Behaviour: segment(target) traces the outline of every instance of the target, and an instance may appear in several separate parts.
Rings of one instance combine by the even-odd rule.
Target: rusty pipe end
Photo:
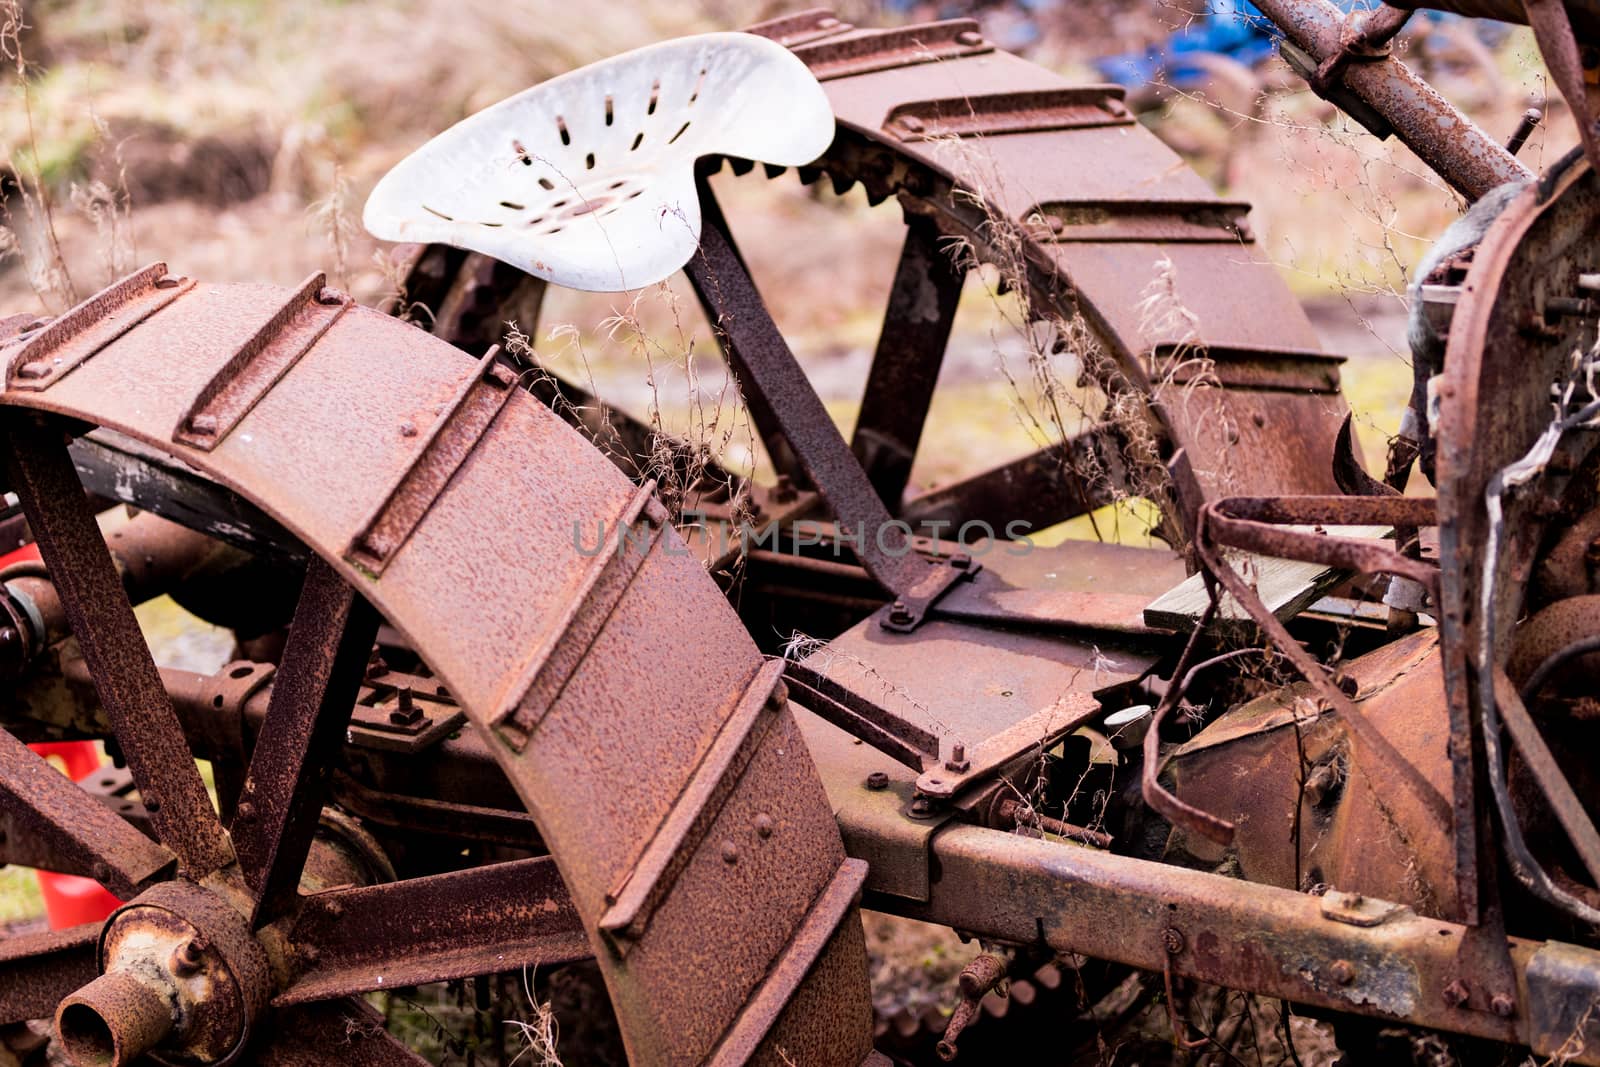
[[[127,974],[113,972],[101,976],[63,1001],[56,1014],[55,1029],[65,1054],[76,1067],[127,1067],[161,1042],[175,1025],[173,1003],[149,986]]]

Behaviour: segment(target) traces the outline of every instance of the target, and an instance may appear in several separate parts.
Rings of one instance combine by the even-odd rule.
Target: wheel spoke
[[[967,269],[939,248],[941,232],[931,218],[911,216],[851,443],[881,499],[891,511],[899,510],[934,393]]]
[[[247,884],[257,897],[255,921],[260,925],[278,916],[294,898],[323,803],[328,769],[341,747],[380,620],[375,610],[320,558],[311,558],[281,664],[275,676],[267,716],[257,740],[232,826],[234,846]]]
[[[383,1015],[361,1000],[349,998],[330,1003],[310,1005],[285,1013],[274,1020],[272,1041],[254,1053],[253,1062],[266,1067],[430,1067],[427,1061],[385,1031]]]
[[[23,830],[49,853],[59,854],[64,865],[91,875],[124,900],[173,866],[174,853],[145,836],[7,732],[0,729],[0,803],[12,818],[12,828]]]
[[[902,529],[891,524],[890,516],[770,316],[727,231],[708,187],[702,185],[701,196],[705,210],[699,251],[684,268],[714,326],[725,341],[725,350],[753,414],[759,405],[769,412],[811,481],[827,501],[862,564],[878,583],[897,596],[915,588],[928,572],[927,563],[911,553]]]
[[[63,422],[35,421],[28,413],[15,413],[3,421],[12,487],[19,497],[107,715],[160,839],[177,855],[181,869],[190,877],[201,877],[231,862],[231,852],[125,591],[68,455]]]
[[[934,535],[953,536],[964,522],[984,522],[1000,537],[1006,536],[1006,526],[1014,522],[1027,523],[1026,531],[1037,531],[1078,516],[1113,502],[1126,479],[1121,478],[1122,462],[1115,432],[1105,427],[1096,427],[1073,437],[1063,445],[1051,446],[906,501],[901,517],[913,526],[931,527]]]
[[[570,962],[592,956],[592,950],[552,858],[538,857],[383,885],[330,891],[303,898],[303,909],[290,938],[312,962],[308,970],[274,1001],[281,1006],[364,992]]]
[[[101,924],[89,923],[63,930],[0,938],[0,1025],[53,1017],[59,1002],[98,976],[96,953]]]

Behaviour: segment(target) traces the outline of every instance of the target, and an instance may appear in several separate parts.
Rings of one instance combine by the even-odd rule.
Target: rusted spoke
[[[145,836],[7,732],[0,729],[0,803],[12,819],[12,826],[48,843],[48,852],[61,855],[63,863],[93,875],[116,895],[126,899],[173,866],[174,853]]]
[[[1020,533],[1042,529],[1086,513],[1115,501],[1121,478],[1120,446],[1115,431],[1102,425],[1076,435],[1068,440],[915,497],[905,503],[900,517],[922,532],[949,539],[957,538],[963,523],[987,524],[983,536],[1007,537],[1012,523]]]
[[[59,1002],[97,976],[96,949],[101,926],[96,922],[63,930],[0,938],[0,1025],[53,1017]]]
[[[927,563],[911,553],[904,528],[896,526],[778,330],[723,224],[708,187],[702,185],[701,196],[706,208],[699,250],[684,268],[723,343],[743,393],[754,414],[759,403],[772,417],[811,481],[822,494],[865,569],[886,589],[898,595],[908,595],[928,573]]]
[[[274,1038],[254,1053],[251,1061],[263,1067],[429,1067],[428,1061],[385,1032],[383,1016],[363,1001],[352,998],[331,1003],[310,1005],[281,1015],[273,1023]]]
[[[313,962],[305,973],[273,1002],[281,1006],[370,991],[569,962],[593,955],[577,914],[552,859],[539,857],[384,885],[330,891],[306,897],[291,939]]]
[[[200,877],[231,862],[231,852],[126,594],[68,455],[64,424],[16,412],[3,421],[11,485],[19,497],[111,724],[160,838],[177,856],[183,872],[192,877]]]
[[[892,512],[899,510],[934,392],[967,269],[938,246],[942,235],[934,221],[924,216],[911,216],[851,443],[881,499]]]
[[[326,773],[341,747],[379,621],[377,613],[327,564],[315,557],[310,561],[281,664],[275,676],[267,716],[257,741],[232,826],[235,849],[247,884],[257,896],[256,923],[260,924],[279,916],[294,897],[324,799]]]

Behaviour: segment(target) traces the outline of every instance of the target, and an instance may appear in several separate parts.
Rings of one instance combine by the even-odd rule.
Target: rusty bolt
[[[242,823],[248,823],[255,819],[256,813],[253,803],[249,801],[244,801],[239,803],[236,810],[235,821]]]
[[[958,33],[955,39],[958,44],[967,47],[975,47],[983,43],[983,36],[979,32],[972,30],[967,30]]]
[[[770,838],[774,830],[774,821],[770,815],[763,812],[756,815],[753,821],[754,829],[761,838]]]
[[[925,797],[916,797],[913,801],[909,813],[914,817],[931,817],[936,811],[936,806],[931,798]]]
[[[1342,986],[1350,985],[1355,979],[1355,968],[1349,960],[1337,959],[1330,965],[1329,974],[1335,983]]]
[[[1459,1008],[1466,1004],[1470,997],[1470,988],[1467,982],[1458,977],[1449,983],[1442,992],[1442,997],[1446,1005],[1455,1008]]]
[[[400,427],[400,432],[403,437],[411,438],[417,435],[418,430],[414,422],[410,420],[405,420]]]
[[[964,744],[958,742],[952,746],[950,759],[945,762],[944,767],[953,773],[964,773],[970,769],[970,763],[967,757]]]
[[[878,771],[869,773],[865,783],[867,789],[877,791],[886,789],[889,783],[888,775],[884,772]]]
[[[190,939],[175,948],[170,959],[170,966],[175,973],[181,976],[193,975],[199,971],[203,962],[202,947],[198,940]]]
[[[397,690],[397,707],[389,713],[390,722],[396,725],[405,726],[413,725],[419,722],[423,717],[422,710],[415,705],[412,688],[408,686],[400,686]]]
[[[1490,1005],[1492,1013],[1501,1018],[1511,1018],[1515,1012],[1515,1000],[1507,993],[1497,993],[1491,999]]]
[[[1175,956],[1181,954],[1186,946],[1186,940],[1182,932],[1175,927],[1167,927],[1162,933],[1161,937],[1163,949],[1168,955]]]
[[[721,855],[724,862],[731,865],[737,863],[739,856],[738,846],[731,840],[725,840],[721,846]]]
[[[189,428],[192,433],[203,436],[215,436],[218,430],[218,420],[214,415],[206,414],[197,414],[190,419]]]
[[[1258,428],[1264,428],[1266,424],[1266,420],[1265,415],[1261,412],[1257,411],[1252,414],[1252,423]]]
[[[890,611],[890,621],[898,625],[906,625],[912,621],[912,616],[903,600],[897,600],[892,603]]]
[[[921,119],[914,115],[905,115],[900,120],[900,124],[902,128],[911,133],[921,133],[925,128],[925,124]]]

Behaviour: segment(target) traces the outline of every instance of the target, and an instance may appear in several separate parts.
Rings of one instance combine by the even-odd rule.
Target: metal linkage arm
[[[1345,14],[1327,0],[1258,0],[1258,8],[1284,32],[1291,46],[1305,53],[1318,71],[1324,67],[1361,103],[1372,109],[1402,141],[1457,191],[1471,201],[1505,182],[1531,180],[1532,174],[1526,167],[1397,58],[1381,54],[1343,65],[1328,62],[1347,54],[1349,42],[1359,39],[1359,30],[1353,35]]]

